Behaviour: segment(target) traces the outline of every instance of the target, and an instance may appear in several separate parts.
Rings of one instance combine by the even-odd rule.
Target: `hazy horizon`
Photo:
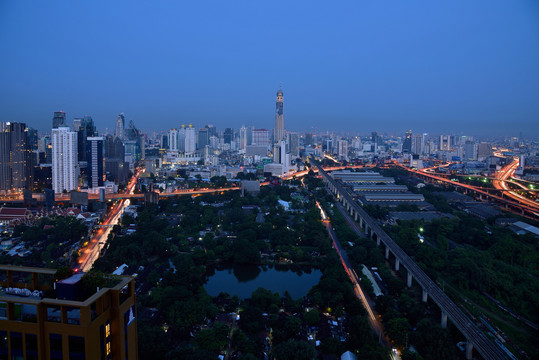
[[[210,122],[219,128],[247,125],[270,129],[274,126],[275,94],[281,85],[284,92],[285,128],[292,131],[342,131],[403,133],[408,129],[418,132],[458,133],[489,136],[539,136],[539,4],[535,1],[506,2],[502,0],[435,3],[419,0],[412,3],[392,1],[386,3],[349,1],[332,6],[324,2],[285,2],[257,3],[242,1],[236,3],[110,2],[75,3],[56,1],[30,4],[16,1],[0,3],[0,43],[6,51],[0,61],[0,121],[20,121],[40,130],[50,130],[53,111],[66,110],[68,122],[85,115],[92,116],[99,130],[112,129],[116,115],[123,111],[143,131],[160,131],[192,122],[198,128]]]

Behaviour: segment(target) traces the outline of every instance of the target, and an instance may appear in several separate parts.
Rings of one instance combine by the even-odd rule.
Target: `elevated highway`
[[[482,332],[437,285],[424,272],[396,243],[363,209],[340,183],[336,181],[313,160],[314,165],[318,167],[318,171],[327,187],[337,198],[354,218],[357,223],[359,219],[359,226],[369,237],[377,241],[378,246],[382,243],[385,247],[385,255],[388,260],[390,251],[395,257],[395,270],[399,270],[401,265],[408,271],[407,280],[408,287],[412,286],[412,278],[423,288],[423,301],[426,302],[429,295],[442,311],[441,323],[443,328],[447,326],[448,317],[467,339],[466,358],[471,360],[474,347],[484,359],[495,360],[507,359],[505,353],[492,341],[487,338]]]

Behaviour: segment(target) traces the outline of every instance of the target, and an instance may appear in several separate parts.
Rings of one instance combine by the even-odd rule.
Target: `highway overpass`
[[[422,301],[426,302],[429,295],[442,311],[441,323],[442,327],[446,327],[448,317],[467,339],[466,359],[472,359],[473,347],[484,358],[490,360],[507,359],[506,354],[492,341],[486,337],[483,333],[436,284],[419,267],[374,220],[370,217],[341,184],[334,179],[316,162],[311,162],[317,167],[327,188],[333,193],[355,220],[359,222],[360,227],[371,239],[376,240],[378,245],[382,243],[385,247],[385,255],[388,260],[390,251],[395,257],[395,270],[399,270],[401,265],[408,271],[407,278],[407,286],[411,287],[413,278],[422,287],[423,291]]]

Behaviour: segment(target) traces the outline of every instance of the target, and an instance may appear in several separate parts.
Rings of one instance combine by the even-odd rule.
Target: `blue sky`
[[[50,129],[53,110],[66,110],[69,121],[78,116],[91,115],[100,130],[113,127],[115,116],[122,111],[143,130],[161,130],[191,122],[198,127],[210,122],[220,128],[247,125],[269,128],[274,126],[275,94],[281,83],[285,96],[285,127],[291,130],[379,131],[400,133],[409,128],[417,132],[447,132],[517,135],[519,131],[539,136],[539,2],[532,0],[375,1],[363,0],[332,2],[320,1],[48,1],[0,0],[0,121],[21,121],[39,129]]]

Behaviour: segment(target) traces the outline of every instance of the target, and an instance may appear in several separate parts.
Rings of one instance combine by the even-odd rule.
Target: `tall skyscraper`
[[[116,118],[116,123],[114,135],[119,138],[123,140],[125,139],[125,117],[124,113],[120,113]]]
[[[52,130],[52,174],[53,188],[56,194],[65,191],[76,190],[78,186],[78,179],[79,171],[78,164],[77,133],[69,131],[69,127],[60,127]]]
[[[52,127],[55,128],[61,127],[65,126],[66,114],[66,113],[62,111],[61,111],[54,112],[54,114],[52,123]]]
[[[88,188],[95,188],[103,185],[104,181],[103,180],[104,171],[103,166],[103,137],[87,137],[88,147],[88,157],[87,155],[88,163],[87,170]]]
[[[78,152],[78,161],[88,161],[87,157],[89,149],[88,148],[88,138],[91,137],[97,136],[97,131],[91,116],[84,116],[83,118],[75,119],[74,118],[72,130],[77,132]]]
[[[252,132],[252,145],[263,146],[268,146],[270,142],[269,139],[269,130],[265,129],[254,129]]]
[[[224,143],[230,144],[234,139],[234,132],[233,128],[225,128],[223,135],[223,139]]]
[[[412,132],[413,131],[409,130],[407,132],[406,130],[405,138],[403,142],[402,151],[402,153],[412,153]]]
[[[168,140],[169,150],[172,151],[177,151],[179,150],[178,139],[178,130],[176,129],[171,129],[168,134]]]
[[[28,130],[24,123],[8,122],[0,124],[0,190],[4,190],[8,191],[12,190],[33,189],[33,174],[32,151],[29,144]]]
[[[426,134],[417,134],[413,136],[412,147],[412,153],[416,155],[421,155],[424,153],[425,137]]]
[[[193,126],[192,124],[189,124],[187,128],[185,128],[185,138],[184,149],[185,153],[194,153],[196,149],[196,130]]]
[[[341,140],[337,140],[337,154],[339,159],[349,160],[348,159],[348,141],[343,139],[339,139]]]
[[[197,145],[197,149],[203,149],[207,146],[209,145],[209,129],[207,128],[202,128],[198,130]]]
[[[241,150],[245,150],[248,145],[251,145],[252,141],[252,134],[253,128],[250,126],[243,126],[240,128],[239,135],[239,147]]]
[[[288,150],[292,157],[299,157],[299,134],[295,133],[289,133],[287,137],[288,137]]]
[[[445,151],[449,151],[451,148],[451,136],[449,135],[440,135],[439,151],[440,150]]]
[[[280,88],[276,95],[276,107],[275,124],[274,139],[274,143],[279,143],[283,140],[285,140],[284,116],[283,109],[283,93]]]

